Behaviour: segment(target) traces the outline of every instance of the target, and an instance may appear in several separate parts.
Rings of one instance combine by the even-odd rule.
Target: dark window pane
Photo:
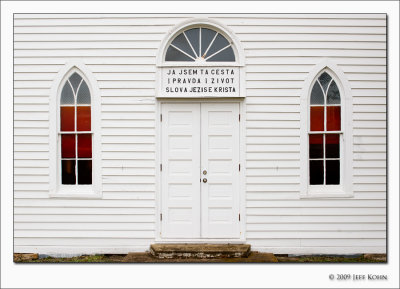
[[[315,83],[312,89],[310,103],[313,104],[324,104],[324,95],[322,91],[321,87],[318,82],[315,82]]]
[[[181,34],[179,34],[172,42],[173,46],[174,45],[188,54],[195,58],[196,58],[195,54],[194,53],[186,39],[183,33]]]
[[[339,134],[328,134],[324,137],[326,137],[326,151],[325,149],[326,154],[326,158],[338,158],[340,157],[339,142]]]
[[[211,55],[217,52],[230,44],[226,38],[220,34],[218,34],[210,48],[207,53],[206,57]]]
[[[201,28],[201,56],[203,56],[206,50],[214,37],[216,33],[215,31],[205,28]]]
[[[218,62],[234,62],[235,60],[235,56],[232,47],[229,47],[212,57],[207,60],[209,62],[213,61]]]
[[[63,104],[74,104],[74,95],[72,89],[70,85],[67,80],[62,90],[61,96],[61,100],[60,103]]]
[[[62,184],[75,184],[75,160],[62,160]]]
[[[78,160],[78,184],[92,184],[92,161],[90,160]]]
[[[78,106],[77,109],[77,130],[80,131],[90,131],[91,129],[91,107],[89,106]]]
[[[91,158],[92,156],[92,135],[90,134],[79,134],[78,137],[78,157],[81,158]]]
[[[326,94],[327,88],[328,86],[331,79],[332,79],[330,75],[328,73],[324,72],[324,74],[323,72],[319,78],[319,81],[321,84],[323,88],[323,90]]]
[[[80,104],[89,104],[91,103],[90,92],[88,87],[85,81],[83,81],[80,86],[79,89],[77,96],[77,103]]]
[[[323,158],[323,136],[322,134],[319,134],[315,135],[309,135],[309,157],[312,159],[319,158]]]
[[[327,130],[330,131],[340,131],[341,129],[341,110],[340,106],[331,106],[327,107]]]
[[[194,60],[184,54],[171,46],[169,46],[168,50],[167,48],[166,56],[165,60],[168,61],[194,61]]]
[[[324,174],[323,161],[317,160],[319,161],[310,161],[310,185],[319,185],[323,184],[324,180]]]
[[[73,107],[63,107],[59,108],[62,110],[60,111],[61,117],[61,122],[60,127],[61,125],[61,131],[74,131],[75,129],[74,125],[75,117],[75,108]]]
[[[326,160],[326,184],[329,185],[336,185],[340,184],[340,161],[338,160]]]
[[[327,97],[327,104],[340,104],[340,93],[338,88],[335,82],[336,81],[332,81],[330,86],[328,90]]]
[[[318,107],[310,107],[311,112],[310,119],[310,130],[313,131],[324,131],[324,107],[320,106],[316,106]]]
[[[75,93],[76,93],[79,85],[82,79],[82,78],[79,74],[75,72],[76,73],[74,73],[70,76],[69,80],[73,88]]]
[[[192,46],[195,50],[198,55],[200,55],[199,46],[199,28],[195,28],[187,30],[186,29],[185,33],[189,40]]]
[[[61,139],[62,149],[62,158],[75,158],[75,135],[73,134],[65,134],[61,136],[62,140]]]

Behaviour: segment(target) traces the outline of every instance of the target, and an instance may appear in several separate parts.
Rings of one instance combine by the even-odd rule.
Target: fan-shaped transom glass
[[[176,36],[169,46],[165,56],[165,61],[176,61],[199,62],[235,62],[235,55],[232,47],[232,43],[225,38],[222,34],[209,28],[199,27],[201,28],[192,28],[187,30]]]

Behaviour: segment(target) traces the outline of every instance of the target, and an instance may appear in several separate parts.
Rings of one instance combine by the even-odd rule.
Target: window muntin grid
[[[235,62],[235,55],[232,47],[232,43],[225,38],[222,34],[209,28],[200,27],[198,28],[191,28],[184,31],[173,39],[166,52],[165,61],[170,62],[176,61],[193,62]]]
[[[60,152],[61,185],[92,185],[92,138],[93,134],[91,128],[91,100],[90,91],[84,79],[75,71],[68,79],[65,83],[62,90],[60,100],[60,128],[59,132]]]
[[[341,128],[341,102],[339,89],[335,81],[327,72],[323,72],[317,79],[314,84],[311,91],[310,97],[309,140],[309,185],[340,185],[341,181],[341,148],[343,145],[343,134]]]

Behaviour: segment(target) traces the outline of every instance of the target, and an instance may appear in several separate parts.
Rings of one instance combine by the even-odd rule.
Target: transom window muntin
[[[198,63],[215,62],[235,62],[236,60],[232,44],[225,36],[211,28],[205,27],[196,27],[187,29],[175,37],[170,44],[166,52],[165,59],[166,62],[194,62]]]
[[[91,96],[89,88],[86,82],[79,73],[74,72],[66,81],[61,92],[60,101],[60,120],[59,127],[60,159],[61,184],[70,186],[77,185],[92,185],[92,139],[93,135],[91,127]]]
[[[311,91],[310,97],[309,140],[309,185],[313,186],[320,185],[340,185],[341,181],[341,162],[343,142],[343,136],[341,120],[341,101],[339,88],[335,81],[330,74],[325,71],[323,71],[316,80]]]

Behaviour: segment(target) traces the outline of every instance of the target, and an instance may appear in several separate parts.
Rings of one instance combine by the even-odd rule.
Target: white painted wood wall
[[[156,57],[160,43],[170,29],[191,17],[207,17],[207,15],[170,15],[20,14],[15,14],[14,29],[14,189],[15,251],[53,254],[74,253],[122,253],[146,250],[155,238],[155,168],[155,115]],[[386,19],[384,14],[304,15],[296,14],[246,15],[212,15],[212,18],[231,29],[241,41],[245,50],[247,89],[246,109],[247,145],[246,238],[255,250],[283,253],[385,253],[386,236]],[[323,58],[329,58],[343,70],[350,84],[353,97],[353,169],[354,199],[299,199],[300,167],[300,104],[300,96],[304,81],[312,69]],[[78,59],[84,62],[97,79],[101,94],[102,164],[103,199],[94,200],[49,198],[49,98],[58,96],[49,94],[56,75],[70,59]]]

